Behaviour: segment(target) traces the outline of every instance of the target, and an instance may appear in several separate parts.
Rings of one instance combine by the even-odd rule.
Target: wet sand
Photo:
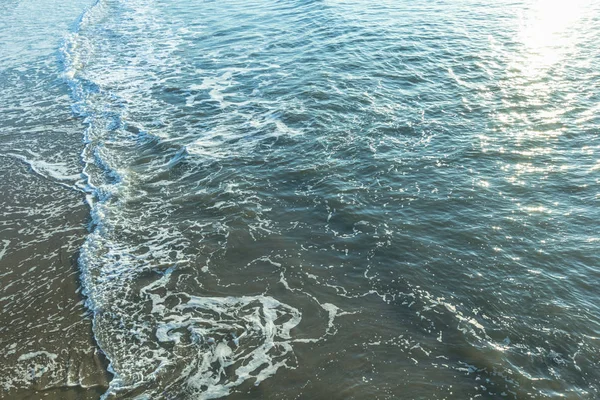
[[[0,352],[1,398],[38,399],[97,399],[106,389],[110,376],[106,371],[107,362],[99,351],[93,338],[91,320],[80,293],[77,263],[78,250],[86,235],[89,212],[81,193],[66,188],[38,175],[24,162],[7,156],[0,158],[0,180],[1,184],[0,209],[0,266]]]

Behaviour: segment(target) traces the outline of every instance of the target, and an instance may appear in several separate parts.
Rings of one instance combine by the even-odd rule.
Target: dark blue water
[[[87,202],[92,220],[74,255],[84,301],[93,318],[93,338],[109,362],[112,379],[103,389],[105,398],[404,398],[597,398],[600,394],[599,220],[600,146],[600,5],[592,1],[415,1],[275,1],[247,2],[99,0],[60,36],[48,63],[57,71],[80,137],[62,148],[81,159],[74,176],[57,172],[58,161],[25,153],[25,138],[14,134],[12,157]],[[22,57],[15,54],[1,58],[7,69]],[[30,351],[20,361],[54,356]],[[6,24],[0,34],[11,39],[17,36]]]

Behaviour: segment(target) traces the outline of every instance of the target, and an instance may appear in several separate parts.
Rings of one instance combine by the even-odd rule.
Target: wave
[[[228,155],[217,150],[225,139],[219,138],[213,143],[208,135],[187,145],[173,144],[164,133],[164,121],[138,120],[133,116],[135,107],[143,107],[137,93],[116,88],[112,75],[129,74],[128,79],[147,72],[144,68],[115,68],[122,64],[117,50],[108,43],[116,25],[125,22],[136,32],[148,23],[159,24],[160,16],[152,6],[140,1],[99,0],[84,12],[73,33],[65,40],[62,53],[65,79],[72,89],[73,111],[85,122],[84,149],[82,153],[84,186],[92,217],[91,231],[81,249],[79,264],[86,305],[93,313],[93,331],[99,346],[110,361],[109,370],[114,376],[103,399],[115,395],[142,395],[154,398],[183,393],[194,398],[213,398],[223,396],[249,381],[256,385],[274,374],[279,368],[294,368],[292,331],[302,319],[301,311],[267,295],[241,296],[197,296],[203,291],[201,283],[188,294],[175,281],[186,276],[185,271],[194,268],[194,256],[187,252],[193,245],[176,224],[150,222],[145,214],[169,212],[169,199],[151,194],[139,185],[138,181],[148,182],[149,176],[135,172],[136,167],[144,166],[144,153],[151,153],[148,170],[171,171],[194,154],[212,159]],[[214,82],[203,87],[191,87],[193,93],[206,89],[222,108],[228,105]],[[176,63],[176,44],[159,54],[171,63]],[[159,55],[148,50],[144,63]],[[178,38],[167,36],[163,40],[176,42]],[[167,163],[157,163],[156,159],[165,158]],[[130,205],[140,202],[140,208]]]

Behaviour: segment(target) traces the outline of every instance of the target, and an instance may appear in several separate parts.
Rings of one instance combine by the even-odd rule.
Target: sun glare
[[[582,17],[586,0],[537,0],[530,9],[521,16],[520,40],[526,47],[527,56],[525,61],[527,65],[526,71],[528,75],[536,75],[538,71],[550,67],[559,61],[572,49],[574,44],[573,36],[576,31],[576,23]]]

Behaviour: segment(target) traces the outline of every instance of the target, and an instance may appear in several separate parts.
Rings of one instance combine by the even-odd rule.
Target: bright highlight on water
[[[593,1],[331,1],[79,0],[60,5],[48,0],[8,0],[0,5],[0,363],[0,398],[101,399],[508,399],[543,398],[595,399],[600,397],[600,49],[600,3]]]

